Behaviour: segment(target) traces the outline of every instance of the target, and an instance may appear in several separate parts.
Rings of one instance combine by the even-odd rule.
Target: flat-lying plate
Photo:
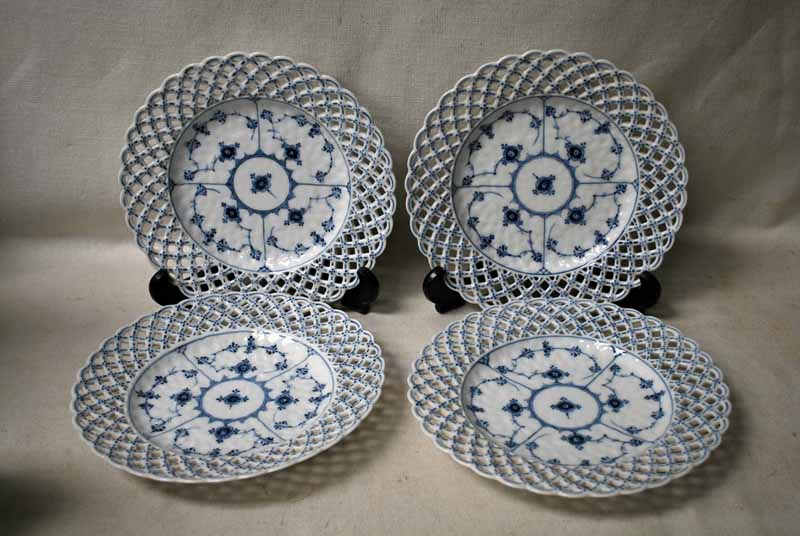
[[[426,118],[410,157],[406,182],[411,227],[432,267],[441,265],[448,273],[447,282],[466,299],[484,307],[522,298],[567,296],[600,300],[619,300],[638,284],[637,274],[657,267],[681,223],[687,177],[682,148],[662,106],[627,73],[584,54],[533,51],[520,56],[506,57],[461,80]]]
[[[597,304],[586,300],[540,299],[493,307],[466,317],[435,337],[415,363],[409,382],[409,398],[425,432],[458,462],[508,485],[539,493],[567,496],[605,496],[637,492],[665,484],[703,462],[722,439],[731,406],[721,372],[693,341],[654,318],[610,304]]]
[[[135,123],[128,133],[120,178],[123,188],[121,200],[138,243],[156,266],[169,270],[187,296],[226,291],[265,291],[304,295],[327,302],[334,301],[358,283],[357,270],[362,267],[371,268],[384,247],[392,225],[394,180],[390,158],[376,125],[350,92],[309,66],[262,55],[233,54],[224,58],[210,58],[167,79],[136,115]]]
[[[371,335],[344,313],[305,299],[256,293],[219,295],[183,302],[177,306],[167,307],[124,328],[101,346],[82,370],[74,390],[73,408],[78,428],[97,453],[129,472],[152,479],[186,482],[217,481],[244,478],[281,469],[325,450],[353,430],[372,408],[383,384],[383,361]]]

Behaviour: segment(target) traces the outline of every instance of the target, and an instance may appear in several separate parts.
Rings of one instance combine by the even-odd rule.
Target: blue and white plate
[[[454,323],[435,337],[415,362],[409,380],[409,398],[426,434],[431,436],[438,447],[478,473],[508,485],[538,493],[574,497],[628,494],[663,485],[703,462],[718,445],[729,423],[729,391],[719,370],[697,344],[661,321],[611,304],[598,304],[587,300],[539,299],[492,307]]]
[[[224,58],[210,58],[167,79],[136,114],[135,123],[128,133],[120,178],[123,188],[121,200],[138,243],[156,266],[168,269],[187,296],[226,291],[263,291],[299,294],[330,303],[358,283],[357,270],[362,267],[371,268],[383,249],[392,225],[394,180],[391,161],[380,133],[368,113],[348,90],[309,66],[278,57],[233,54]]]
[[[447,283],[467,300],[485,307],[519,299],[564,296],[613,301],[621,299],[638,283],[638,273],[657,268],[682,222],[687,176],[682,147],[662,105],[628,73],[581,53],[531,51],[521,56],[507,56],[462,79],[427,116],[408,161],[407,202],[412,230],[431,266],[442,266],[448,273]]]
[[[207,482],[245,478],[282,469],[324,451],[347,435],[367,416],[379,396],[383,382],[383,360],[371,334],[344,313],[317,302],[281,294],[250,293],[217,295],[185,301],[142,318],[106,341],[82,370],[74,390],[73,409],[77,426],[94,450],[113,464],[140,477],[181,482]]]

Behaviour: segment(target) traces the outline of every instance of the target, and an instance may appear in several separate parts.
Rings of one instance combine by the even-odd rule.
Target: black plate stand
[[[164,306],[176,304],[187,298],[181,291],[176,281],[169,273],[166,269],[160,269],[151,277],[148,288],[150,295],[154,301],[160,305]]]
[[[449,288],[445,283],[446,273],[442,267],[435,267],[426,276],[422,283],[423,292],[428,300],[434,303],[436,311],[443,314],[462,306],[466,303],[457,292]],[[653,273],[645,271],[639,274],[640,286],[633,288],[626,297],[616,303],[619,307],[635,309],[643,313],[657,303],[660,297],[662,288],[660,282]]]
[[[634,309],[642,313],[656,305],[661,295],[662,287],[659,281],[652,272],[645,271],[639,274],[640,286],[633,288],[625,298],[614,303],[621,307]]]
[[[446,277],[446,273],[444,269],[440,267],[435,267],[424,278],[422,286],[425,297],[430,301],[434,303],[436,311],[443,314],[460,307],[465,304],[464,299],[455,291],[449,288],[445,283]]]
[[[347,290],[340,301],[341,305],[347,308],[358,312],[362,314],[368,314],[370,310],[371,304],[375,302],[378,297],[380,289],[380,283],[377,277],[369,268],[361,267],[357,273],[360,282],[353,288]]]

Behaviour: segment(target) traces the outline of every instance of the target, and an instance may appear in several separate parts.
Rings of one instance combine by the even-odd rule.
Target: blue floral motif
[[[612,394],[605,403],[609,406],[613,412],[618,413],[623,407],[629,403],[629,401],[618,398],[617,396]]]
[[[191,392],[187,387],[179,392],[173,394],[170,398],[176,401],[179,406],[183,406],[192,400],[192,396]]]
[[[583,435],[574,431],[573,433],[565,436],[562,436],[561,439],[567,442],[574,447],[579,450],[583,450],[586,442],[591,440],[591,437],[587,435]]]
[[[219,124],[223,124],[226,122],[227,118],[227,114],[222,110],[217,110],[212,117],[212,121],[215,121],[221,123]]]
[[[283,148],[284,152],[284,156],[286,160],[290,160],[295,161],[298,165],[302,165],[302,161],[300,158],[300,150],[301,144],[297,143],[295,144],[284,144]]]
[[[222,161],[235,159],[240,145],[238,142],[231,144],[225,144],[219,141],[220,153],[219,159]]]
[[[562,370],[555,366],[551,366],[546,372],[542,373],[543,376],[549,379],[557,382],[566,377],[570,375],[569,373]]]
[[[302,226],[303,224],[304,209],[290,209],[288,213],[288,217],[284,224],[294,224]]]
[[[276,400],[277,405],[281,409],[286,409],[290,405],[298,402],[298,399],[294,398],[288,390],[284,390]]]
[[[565,145],[568,157],[570,160],[582,163],[586,163],[586,143],[574,144],[569,141],[565,141]]]
[[[514,225],[520,224],[521,220],[519,211],[505,206],[507,207],[503,207],[503,226]]]
[[[504,165],[506,165],[517,161],[520,155],[522,149],[522,145],[516,144],[517,145],[501,144],[502,152],[502,156],[500,162]]]
[[[240,431],[239,429],[226,425],[218,427],[209,429],[209,433],[213,435],[217,443],[223,443],[227,439],[239,433]]]
[[[511,399],[507,404],[502,407],[503,411],[510,413],[511,415],[518,416],[522,414],[523,406],[519,402],[519,401],[515,399]]]
[[[234,222],[240,222],[241,220],[240,213],[238,207],[234,205],[228,205],[222,202],[223,212],[223,223]]]
[[[532,191],[534,195],[555,195],[554,182],[555,184],[556,176],[551,173],[550,175],[542,176],[535,175],[536,181],[535,187]]]
[[[260,174],[250,173],[251,183],[251,193],[268,193],[274,197],[276,196],[271,192],[272,184],[272,173]]]
[[[231,393],[225,396],[219,396],[216,400],[225,404],[229,407],[232,407],[238,404],[249,401],[249,397],[245,395],[241,395],[239,389],[234,389]]]
[[[257,370],[257,368],[251,364],[250,359],[244,359],[228,369],[242,375],[249,373]],[[238,351],[239,347],[237,346],[228,351],[234,352]]]
[[[580,225],[586,225],[586,212],[587,210],[585,206],[581,205],[582,206],[573,207],[569,209],[567,216],[563,222],[567,224]]]
[[[582,405],[574,403],[567,398],[562,396],[557,403],[550,405],[551,409],[555,409],[564,413],[569,417],[569,414],[577,410],[581,409]]]

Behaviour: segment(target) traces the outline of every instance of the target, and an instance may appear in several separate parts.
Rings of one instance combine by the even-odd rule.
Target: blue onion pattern
[[[520,340],[495,348],[482,357],[466,372],[462,386],[463,402],[467,417],[494,442],[507,448],[511,453],[544,462],[566,465],[590,465],[613,462],[623,457],[647,450],[662,436],[671,421],[672,403],[670,392],[663,378],[653,369],[635,355],[619,347],[584,337],[545,335]]]
[[[493,261],[509,269],[535,275],[547,275],[563,273],[579,268],[604,254],[622,234],[636,207],[639,179],[636,158],[622,131],[606,115],[590,105],[562,95],[521,99],[495,111],[477,125],[464,143],[454,166],[452,178],[452,192],[455,215],[466,235],[476,248]]]
[[[382,391],[384,362],[371,334],[355,320],[323,303],[278,293],[227,293],[185,300],[178,305],[165,307],[126,326],[104,342],[83,367],[73,391],[72,407],[76,426],[87,445],[114,466],[141,477],[174,482],[215,482],[246,478],[283,469],[326,450],[354,430],[369,413]],[[200,412],[200,407],[214,418],[198,418],[184,426],[181,421]],[[326,361],[335,376],[329,383]],[[151,404],[149,414],[140,404]],[[277,433],[264,432],[268,425]]]
[[[149,364],[136,380],[129,401],[129,412],[133,427],[151,443],[161,448],[185,454],[216,457],[244,455],[287,442],[310,427],[326,409],[334,393],[334,373],[328,360],[310,345],[302,340],[272,332],[241,330],[222,332],[198,338],[169,350]]]
[[[233,99],[210,108],[195,117],[179,138],[170,163],[169,181],[170,195],[177,216],[184,228],[210,256],[243,270],[266,273],[283,271],[298,267],[316,258],[332,244],[347,218],[350,201],[349,172],[345,158],[330,132],[304,111],[282,102],[265,99]]]

